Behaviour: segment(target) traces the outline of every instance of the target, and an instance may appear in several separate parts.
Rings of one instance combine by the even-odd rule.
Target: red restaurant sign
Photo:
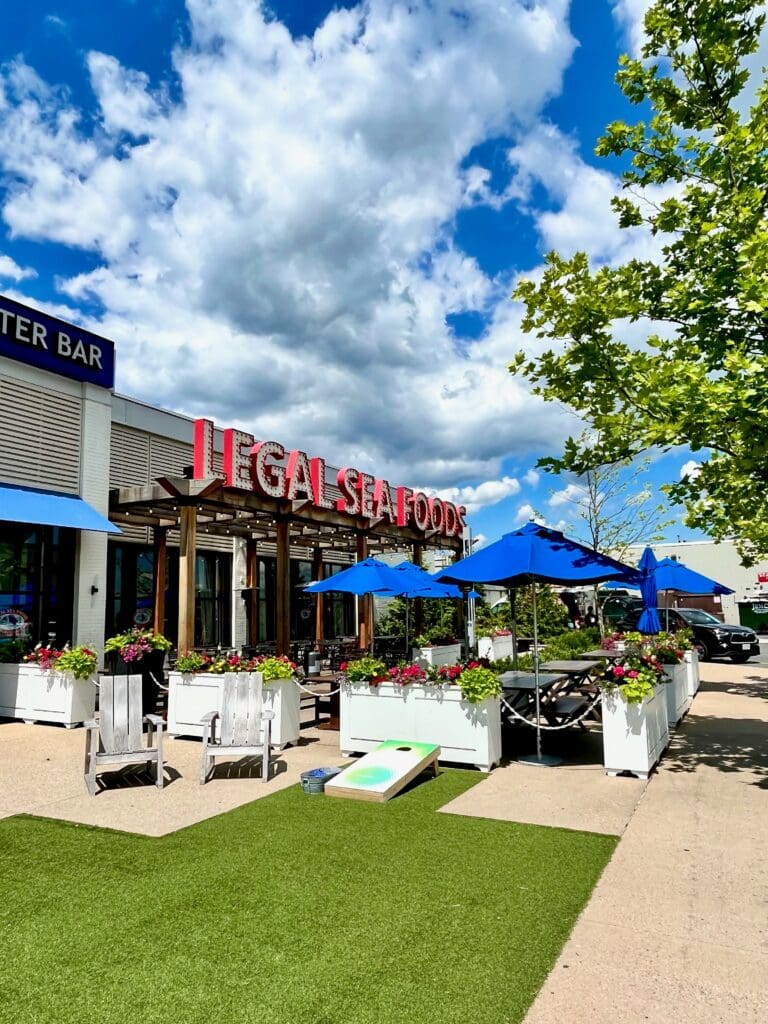
[[[351,467],[338,469],[336,482],[342,496],[335,500],[326,492],[326,462],[321,458],[310,458],[301,450],[286,451],[283,445],[273,441],[256,441],[252,435],[236,429],[224,429],[223,461],[226,486],[285,500],[308,500],[318,508],[333,509],[360,518],[384,519],[399,527],[412,526],[423,532],[434,530],[446,537],[463,537],[466,508],[406,487],[392,487],[387,480],[374,477]],[[206,419],[197,419],[194,430],[194,477],[199,480],[213,476],[214,423]]]

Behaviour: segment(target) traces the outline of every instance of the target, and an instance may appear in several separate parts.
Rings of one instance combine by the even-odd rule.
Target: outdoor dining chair
[[[163,720],[159,715],[142,713],[142,675],[102,675],[99,684],[99,707],[98,718],[86,722],[86,742],[84,778],[89,795],[96,795],[96,771],[104,765],[121,765],[146,763],[148,770],[154,770],[155,785],[159,788],[163,788]],[[143,730],[143,724],[147,724],[146,745]],[[154,742],[154,729],[158,740]]]
[[[211,711],[201,718],[204,729],[200,768],[200,785],[205,784],[211,775],[216,759],[223,758],[230,760],[260,755],[262,760],[261,778],[264,783],[268,782],[271,744],[271,721],[274,717],[274,711],[263,707],[263,678],[261,673],[243,673],[226,673],[222,680],[221,711]],[[217,723],[220,729],[217,737]]]

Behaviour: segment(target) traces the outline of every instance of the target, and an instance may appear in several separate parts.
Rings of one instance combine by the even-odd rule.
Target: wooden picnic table
[[[625,651],[602,649],[595,649],[576,655],[577,659],[582,660],[604,659],[609,660],[619,660],[627,653]]]

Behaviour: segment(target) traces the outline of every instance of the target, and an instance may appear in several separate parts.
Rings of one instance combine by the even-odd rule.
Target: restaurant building
[[[287,654],[291,642],[357,634],[361,647],[371,639],[370,604],[339,593],[311,598],[301,592],[308,581],[327,577],[360,557],[396,550],[419,562],[428,546],[460,557],[465,509],[348,467],[330,468],[321,457],[284,449],[280,443],[154,407],[114,392],[115,351],[112,342],[0,295],[0,405],[4,414],[0,437],[0,645],[11,641],[103,644],[104,637],[133,625],[148,625],[170,637],[179,649],[271,643]]]

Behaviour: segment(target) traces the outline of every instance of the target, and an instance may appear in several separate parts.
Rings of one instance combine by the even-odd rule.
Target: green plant
[[[0,642],[0,664],[15,663],[19,663],[24,659],[29,647],[29,643],[25,641],[16,639]]]
[[[436,625],[426,630],[421,634],[415,637],[414,644],[419,647],[424,647],[444,645],[449,645],[457,642],[454,634],[450,631],[446,631],[445,627],[441,625]]]
[[[253,670],[261,672],[265,683],[271,681],[281,679],[291,679],[297,674],[297,665],[284,656],[275,656],[267,657],[256,657],[253,662]]]
[[[653,653],[644,653],[640,651],[633,651],[621,660],[607,667],[603,676],[598,679],[598,683],[603,690],[610,691],[618,690],[627,703],[641,703],[653,694],[655,685],[665,681],[662,665]]]
[[[370,682],[387,674],[387,670],[384,662],[371,656],[365,656],[359,659],[342,663],[340,669],[345,675],[349,682]]]
[[[119,653],[123,660],[128,663],[140,660],[148,654],[154,651],[168,652],[173,646],[168,639],[150,629],[143,629],[139,627],[132,627],[130,629],[107,639],[105,646],[105,653]]]
[[[207,665],[206,659],[198,653],[194,652],[190,652],[186,654],[179,655],[175,664],[175,669],[184,674],[199,672],[203,671]]]
[[[478,665],[474,667],[468,667],[461,672],[456,681],[461,690],[463,698],[470,703],[479,703],[489,697],[501,695],[501,685],[498,675],[491,669]]]
[[[82,644],[71,648],[65,647],[62,651],[55,666],[59,671],[71,672],[77,680],[88,678],[96,672],[97,658],[96,652]]]

